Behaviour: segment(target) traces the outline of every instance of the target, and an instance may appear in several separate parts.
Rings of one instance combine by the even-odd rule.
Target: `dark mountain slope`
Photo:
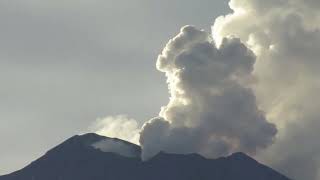
[[[118,139],[108,138],[94,134],[87,134],[80,136],[74,136],[51,150],[42,157],[32,163],[28,166],[21,170],[5,176],[0,176],[0,180],[289,180],[289,179],[273,170],[259,163],[243,153],[236,153],[228,157],[213,159],[208,159],[196,154],[183,155],[163,153],[162,152],[146,162],[142,162],[139,157],[141,150],[139,146]],[[120,155],[114,152],[105,152],[94,147],[94,144],[101,142],[111,142],[123,145],[135,156],[127,156]]]

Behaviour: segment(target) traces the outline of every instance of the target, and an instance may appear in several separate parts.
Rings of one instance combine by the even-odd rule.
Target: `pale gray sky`
[[[5,174],[21,168],[44,153],[44,152],[72,135],[85,132],[88,128],[97,118],[111,115],[124,114],[143,122],[157,115],[161,106],[168,102],[166,79],[155,67],[156,58],[167,41],[176,34],[182,25],[191,24],[208,30],[217,16],[228,12],[227,0],[163,0],[159,1],[141,0],[45,0],[1,0],[0,5],[0,84],[0,174]]]

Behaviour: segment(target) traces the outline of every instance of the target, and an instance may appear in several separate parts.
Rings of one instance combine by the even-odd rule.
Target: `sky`
[[[4,174],[21,168],[67,138],[77,134],[92,132],[123,139],[141,145],[143,161],[162,151],[173,153],[198,153],[210,159],[241,151],[294,179],[320,180],[319,106],[320,76],[319,72],[320,42],[320,0],[204,0],[200,1],[184,0],[157,1],[143,0],[122,1],[74,0],[54,1],[32,0],[2,0],[0,4],[0,87],[0,174]],[[115,144],[114,150],[121,147]]]
[[[64,140],[76,134],[87,132],[97,119],[122,114],[138,120],[138,126],[149,119],[158,115],[160,107],[167,104],[169,94],[165,76],[157,70],[155,64],[158,55],[169,39],[179,32],[181,27],[188,24],[204,29],[209,32],[216,17],[230,12],[227,0],[166,0],[160,1],[138,0],[125,1],[121,0],[91,0],[57,0],[53,1],[31,0],[1,0],[0,5],[0,84],[0,174],[4,174],[20,169],[43,154],[48,150]]]

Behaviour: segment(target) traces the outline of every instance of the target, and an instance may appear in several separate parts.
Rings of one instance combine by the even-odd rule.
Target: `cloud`
[[[117,138],[128,141],[135,144],[139,144],[139,133],[140,129],[139,125],[136,120],[128,118],[127,116],[123,115],[119,115],[115,116],[110,116],[103,118],[99,119],[92,125],[90,129],[94,132],[101,135],[113,138]]]
[[[279,130],[275,143],[269,148],[258,156],[259,158],[284,172],[295,179],[306,179],[315,180],[320,178],[319,173],[320,165],[320,144],[316,142],[319,135],[318,130],[320,127],[320,114],[317,108],[320,104],[315,100],[319,95],[319,76],[320,38],[319,11],[320,1],[310,0],[305,1],[301,0],[281,0],[277,1],[273,0],[269,1],[255,0],[244,1],[238,0],[230,0],[230,6],[235,12],[226,16],[219,17],[214,24],[212,33],[215,39],[220,42],[226,36],[238,36],[249,48],[253,50],[257,57],[253,73],[257,80],[254,89],[259,106],[264,110],[269,120],[276,124]]]
[[[255,154],[257,150],[265,148],[272,143],[274,137],[277,132],[275,126],[267,121],[262,111],[257,107],[255,95],[250,87],[255,56],[238,38],[229,37],[223,39],[219,47],[216,46],[211,36],[207,33],[192,26],[185,26],[177,36],[170,40],[158,58],[157,63],[157,69],[166,74],[171,97],[168,105],[162,108],[159,118],[154,118],[145,124],[141,132],[140,143],[143,148],[142,159],[148,159],[162,150],[164,151],[178,153],[189,153],[194,152],[199,153],[207,157],[215,157],[229,154],[236,151],[243,151],[251,154]]]
[[[114,153],[127,157],[140,157],[140,153],[135,150],[130,144],[127,144],[121,141],[122,140],[111,139],[107,139],[105,140],[99,141],[91,145],[95,148],[98,149],[99,149],[104,152],[110,152]]]

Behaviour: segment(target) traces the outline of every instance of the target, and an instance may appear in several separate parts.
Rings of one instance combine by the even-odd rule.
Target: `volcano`
[[[91,133],[90,134],[78,135],[72,137],[49,151],[43,156],[24,168],[20,170],[4,176],[0,176],[0,180],[288,180],[290,179],[272,169],[258,162],[244,153],[235,153],[227,157],[223,157],[215,159],[208,159],[196,154],[173,154],[161,152],[146,162],[140,159],[141,150],[140,146],[119,139],[106,137]]]

